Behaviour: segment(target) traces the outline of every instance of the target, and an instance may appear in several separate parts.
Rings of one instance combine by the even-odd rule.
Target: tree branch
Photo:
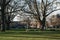
[[[60,10],[60,9],[57,9],[50,12],[50,13],[45,16],[46,17],[52,13],[52,12]]]
[[[26,13],[32,14],[36,16],[38,14],[34,14],[34,13],[23,10],[19,9],[21,10],[10,11],[12,12],[5,12],[8,13],[12,13],[20,11],[22,11]]]
[[[57,0],[53,0],[53,1],[47,4],[47,6],[48,6]]]
[[[9,0],[5,5],[5,6],[9,4],[10,1],[11,3],[11,0]]]

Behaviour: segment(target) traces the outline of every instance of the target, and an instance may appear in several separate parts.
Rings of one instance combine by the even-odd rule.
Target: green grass
[[[16,31],[17,30],[13,31],[15,30],[10,30],[12,31],[0,32],[0,40],[60,40],[60,31],[27,31],[29,32],[23,31],[18,31],[20,30]]]

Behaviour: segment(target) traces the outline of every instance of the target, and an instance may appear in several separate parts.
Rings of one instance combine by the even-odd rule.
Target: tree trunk
[[[42,26],[41,30],[45,30],[45,26],[46,28],[45,24],[45,20],[46,22],[45,16],[42,21]]]
[[[7,17],[6,16],[7,20],[7,24],[6,22],[7,25],[6,30],[10,30],[10,14],[11,13],[7,13]],[[7,12],[8,12],[8,5],[7,7]]]
[[[10,16],[8,14],[7,26],[7,28],[5,29],[10,30]]]
[[[43,15],[42,26],[41,30],[45,30],[46,24],[45,26],[46,18],[46,6],[44,6],[44,9],[42,13],[43,13]]]
[[[1,31],[4,32],[5,30],[5,4],[6,0],[3,0],[1,8],[1,14],[2,22],[2,26],[1,29],[2,27]]]

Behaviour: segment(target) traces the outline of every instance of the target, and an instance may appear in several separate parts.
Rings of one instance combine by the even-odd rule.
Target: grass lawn
[[[22,31],[8,31],[4,32],[0,32],[0,40],[60,40],[60,31],[28,31],[30,32]]]

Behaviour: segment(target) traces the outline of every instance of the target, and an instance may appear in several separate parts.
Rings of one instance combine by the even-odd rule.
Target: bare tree
[[[38,17],[37,18],[39,21],[41,23],[42,27],[41,29],[44,30],[45,24],[46,23],[46,17],[49,16],[53,12],[58,10],[60,10],[60,9],[56,9],[56,6],[54,10],[53,4],[57,2],[56,0],[52,0],[51,2],[49,0],[41,0],[41,3],[40,3],[40,9],[38,7],[37,3],[38,3],[37,0],[33,0],[33,1],[31,1],[31,0],[27,1],[28,2],[28,4],[31,11],[30,13]],[[34,13],[32,6],[33,5],[34,9],[37,13]],[[41,19],[41,16],[44,17]],[[33,4],[30,3],[33,2]],[[32,13],[31,12],[32,12]],[[42,14],[42,15],[41,15]]]
[[[46,21],[46,17],[50,15],[51,13],[55,11],[60,10],[60,9],[56,9],[56,6],[54,10],[53,4],[57,2],[56,0],[52,0],[51,2],[48,0],[41,0],[40,5],[38,5],[38,4],[37,0],[25,0],[25,4],[23,6],[19,6],[20,4],[19,5],[20,0],[16,2],[13,2],[16,4],[13,5],[9,4],[9,6],[12,10],[6,13],[12,13],[20,11],[22,11],[26,13],[32,14],[33,16],[37,16],[37,20],[41,23],[42,27],[41,29],[44,30],[45,25]],[[29,9],[28,8],[24,8],[28,5]],[[41,15],[43,18],[41,20]],[[9,3],[11,1],[6,2]],[[39,6],[40,6],[40,8],[38,7]],[[7,4],[6,3],[6,5],[7,5]]]

